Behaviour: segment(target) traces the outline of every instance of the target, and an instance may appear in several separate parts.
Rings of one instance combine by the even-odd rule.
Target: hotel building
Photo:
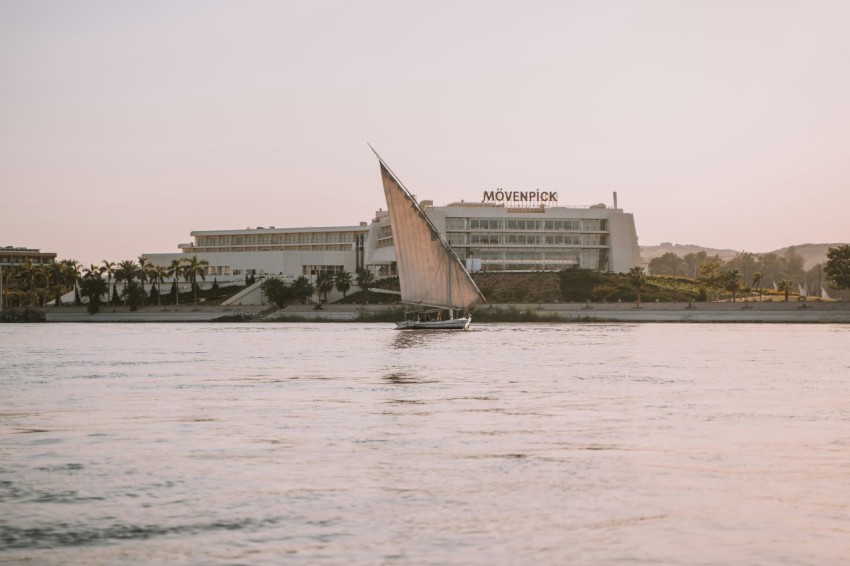
[[[633,216],[615,208],[609,208],[602,204],[585,207],[563,207],[539,205],[530,207],[510,206],[498,203],[455,203],[436,208],[431,201],[422,201],[421,207],[452,246],[469,271],[557,271],[574,268],[602,271],[625,272],[641,263]],[[367,263],[378,275],[394,274],[395,255],[387,211],[379,211],[372,223],[367,241]]]
[[[449,242],[470,271],[557,271],[574,268],[616,272],[625,272],[641,263],[633,215],[617,208],[615,192],[613,208],[602,204],[583,207],[557,207],[557,193],[508,193],[496,191],[487,193],[481,203],[453,203],[446,206],[434,206],[431,201],[421,201],[421,207]],[[380,277],[395,275],[395,252],[387,212],[379,209],[371,223],[362,222],[356,226],[292,228],[261,227],[238,230],[192,231],[193,242],[179,245],[180,252],[169,254],[144,254],[152,263],[167,266],[174,259],[195,255],[209,262],[207,281],[243,278],[247,275],[276,275],[291,279],[301,275],[313,276],[323,271],[337,272],[343,270],[353,273],[364,266]]]

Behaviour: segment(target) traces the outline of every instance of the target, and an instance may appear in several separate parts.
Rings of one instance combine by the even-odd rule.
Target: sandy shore
[[[718,322],[751,323],[831,323],[850,324],[850,303],[830,302],[737,302],[733,303],[644,303],[638,308],[634,303],[596,303],[485,305],[478,310],[502,309],[531,310],[542,316],[555,316],[565,321],[584,322]],[[267,314],[268,306],[219,307],[215,306],[190,306],[174,308],[143,307],[131,313],[126,307],[105,308],[95,315],[89,315],[84,308],[66,307],[45,309],[47,322],[207,322],[219,319],[234,320],[238,318],[273,321],[282,317],[290,318],[297,317],[306,321],[318,320],[350,321],[356,319],[360,311],[375,312],[396,307],[391,305],[327,305],[321,310],[314,310],[310,305],[298,305]]]

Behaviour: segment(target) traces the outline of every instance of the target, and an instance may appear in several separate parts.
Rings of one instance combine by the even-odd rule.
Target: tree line
[[[757,293],[766,288],[783,291],[787,300],[790,293],[802,290],[802,294],[821,295],[821,287],[830,286],[835,290],[850,289],[850,269],[843,262],[850,262],[850,244],[829,248],[826,264],[818,264],[806,271],[804,261],[792,246],[782,256],[774,253],[758,254],[742,252],[726,262],[717,255],[710,256],[704,251],[686,254],[683,258],[670,251],[650,261],[648,265],[651,274],[687,278],[699,281],[709,294],[730,293],[734,301],[739,292],[749,290]]]
[[[124,305],[133,310],[146,303],[161,305],[164,295],[169,303],[180,305],[179,280],[190,283],[193,304],[198,302],[199,281],[205,281],[208,261],[194,255],[186,258],[174,259],[168,267],[152,264],[142,255],[137,260],[107,261],[85,267],[75,259],[57,261],[50,264],[36,264],[31,261],[5,268],[0,273],[2,280],[2,303],[4,307],[43,307],[52,301],[56,307],[62,305],[62,297],[73,291],[73,304],[77,306],[86,305],[90,313],[97,313],[102,305]],[[303,303],[313,295],[318,294],[319,303],[326,302],[328,294],[334,289],[342,293],[344,298],[354,282],[362,290],[367,292],[376,280],[374,274],[366,269],[361,269],[354,275],[344,270],[336,273],[321,272],[316,276],[315,285],[308,277],[300,276],[291,285],[276,277],[266,278],[261,285],[262,291],[270,302],[282,307],[294,301]],[[246,276],[246,284],[254,284],[255,278]],[[170,281],[172,287],[165,292],[164,285]],[[150,292],[145,291],[145,283],[150,284]]]
[[[161,305],[164,299],[171,304],[180,303],[179,280],[190,282],[193,304],[198,302],[199,279],[205,281],[208,262],[194,256],[172,260],[170,266],[153,265],[142,255],[137,260],[105,261],[85,267],[73,259],[42,265],[30,261],[0,270],[3,307],[46,306],[50,301],[59,307],[63,296],[73,291],[73,303],[79,307],[85,301],[90,313],[97,313],[101,305],[126,305],[132,310],[145,303]],[[716,300],[725,296],[736,300],[740,293],[754,292],[758,294],[766,287],[784,292],[786,301],[795,290],[808,289],[814,295],[820,296],[820,285],[829,285],[834,290],[850,290],[850,244],[828,249],[827,262],[805,271],[802,257],[791,247],[784,255],[772,254],[757,255],[743,252],[727,262],[703,252],[688,254],[681,258],[671,251],[650,261],[649,268],[652,276],[671,276],[680,281],[687,278],[700,286],[700,300]],[[316,293],[320,304],[327,301],[328,293],[334,289],[342,293],[344,299],[354,283],[366,294],[375,282],[374,273],[360,268],[355,275],[345,272],[319,272],[314,283],[302,275],[289,284],[276,277],[266,278],[260,286],[268,301],[280,307],[296,301],[303,304]],[[648,283],[643,268],[635,268],[626,275],[640,302],[641,289]],[[617,288],[610,285],[598,285],[592,289],[592,297],[605,301],[617,292]],[[172,285],[166,293],[163,287],[168,281]],[[145,283],[150,284],[150,293],[145,293]]]
[[[208,261],[194,256],[172,260],[170,266],[153,265],[144,257],[116,262],[107,260],[85,267],[74,259],[64,260],[44,265],[36,264],[31,261],[2,269],[3,307],[44,306],[52,301],[55,306],[60,306],[63,295],[74,291],[74,305],[79,306],[85,301],[90,313],[96,313],[104,302],[108,306],[123,304],[134,310],[146,302],[162,305],[162,286],[168,280],[172,284],[167,296],[174,295],[175,303],[179,302],[179,280],[183,279],[191,284],[193,302],[197,305],[198,279],[205,280]],[[144,291],[146,281],[151,287],[149,294]],[[117,292],[119,283],[123,284],[121,292]]]
[[[327,271],[323,271],[317,274],[315,284],[304,276],[300,276],[289,284],[277,277],[271,277],[264,280],[260,286],[263,293],[268,300],[280,308],[297,301],[303,304],[314,294],[318,294],[319,304],[327,301],[328,293],[335,289],[342,294],[345,299],[353,281],[366,294],[375,282],[375,275],[367,269],[358,269],[355,276],[344,270],[335,273]]]

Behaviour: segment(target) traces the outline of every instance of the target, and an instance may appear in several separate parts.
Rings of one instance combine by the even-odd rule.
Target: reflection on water
[[[84,563],[471,563],[706,564],[841,563],[848,554],[846,472],[850,467],[848,326],[723,325],[477,325],[469,332],[402,332],[382,324],[87,325],[0,325],[0,562],[51,564]]]
[[[388,382],[397,385],[411,385],[429,383],[433,382],[433,380],[429,380],[420,374],[409,370],[400,370],[396,369],[385,374],[384,379]]]
[[[464,331],[426,330],[396,330],[392,335],[390,344],[392,348],[399,349],[430,347],[438,347],[442,344],[451,340]]]

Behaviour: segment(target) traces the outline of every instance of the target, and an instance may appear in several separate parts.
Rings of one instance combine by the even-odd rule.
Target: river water
[[[839,564],[850,558],[850,325],[586,324],[475,325],[468,333],[399,332],[384,324],[0,324],[0,563],[65,564],[318,564]]]

